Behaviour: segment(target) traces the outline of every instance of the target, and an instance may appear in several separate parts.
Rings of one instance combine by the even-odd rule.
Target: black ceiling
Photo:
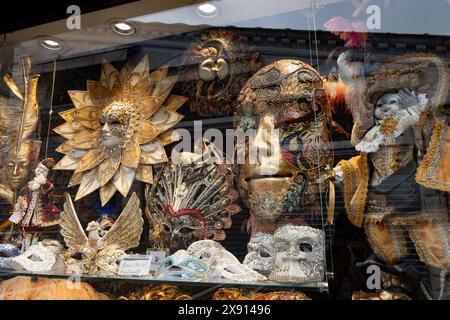
[[[81,12],[82,14],[107,8],[123,4],[138,1],[136,0],[82,0],[78,1],[74,0],[42,1],[44,0],[36,1],[9,0],[0,11],[0,34],[9,33],[14,31],[66,18],[70,16],[66,12],[68,6],[74,4],[80,6]]]

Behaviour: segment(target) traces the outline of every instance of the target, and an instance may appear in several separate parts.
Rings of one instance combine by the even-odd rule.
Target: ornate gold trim
[[[416,181],[420,184],[428,188],[444,191],[450,191],[450,181],[441,181],[436,175],[440,170],[444,170],[443,166],[445,163],[441,164],[443,160],[446,162],[446,156],[448,139],[449,127],[445,122],[437,121],[426,153],[416,173]]]
[[[366,153],[361,153],[360,155],[349,160],[348,161],[344,160],[338,163],[342,168],[344,173],[343,177],[344,201],[345,207],[347,212],[348,218],[352,224],[358,227],[362,226],[364,215],[365,202],[367,197],[369,176],[369,167]]]

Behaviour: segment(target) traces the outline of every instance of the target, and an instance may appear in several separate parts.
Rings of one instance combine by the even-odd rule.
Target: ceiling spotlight
[[[63,44],[61,40],[51,37],[44,37],[39,39],[39,44],[43,47],[49,50],[57,51],[62,49],[63,48]]]
[[[207,18],[211,18],[216,16],[219,14],[220,10],[218,6],[214,4],[210,3],[206,3],[199,5],[197,8],[197,13],[202,17]]]
[[[120,35],[130,35],[135,33],[136,32],[136,28],[131,24],[127,22],[121,21],[116,21],[111,24],[111,29],[116,33]]]

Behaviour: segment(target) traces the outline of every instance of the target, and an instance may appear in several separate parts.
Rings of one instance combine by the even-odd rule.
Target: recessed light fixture
[[[197,8],[197,14],[204,18],[212,18],[216,16],[220,13],[220,8],[216,5],[212,3],[202,3],[204,4],[200,4]]]
[[[111,24],[111,29],[116,33],[120,35],[130,35],[135,33],[136,32],[136,28],[131,24],[127,22],[123,21],[116,21]]]
[[[39,39],[39,44],[43,47],[49,50],[57,51],[62,49],[63,47],[63,43],[61,40],[51,37],[43,37]]]

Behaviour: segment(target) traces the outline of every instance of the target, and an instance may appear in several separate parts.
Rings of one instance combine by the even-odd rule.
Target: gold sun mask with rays
[[[87,91],[68,91],[75,108],[59,113],[67,122],[53,130],[67,139],[56,151],[66,154],[53,169],[59,170],[75,170],[68,186],[80,185],[76,196],[77,200],[99,189],[102,205],[106,204],[117,191],[126,197],[134,179],[147,183],[153,183],[152,165],[168,161],[164,146],[177,140],[179,136],[170,129],[183,118],[176,111],[187,99],[181,96],[171,95],[170,93],[177,80],[177,76],[167,76],[167,68],[158,69],[150,73],[147,55],[134,67],[129,61],[121,71],[116,70],[110,63],[104,61],[99,82],[87,80]]]

